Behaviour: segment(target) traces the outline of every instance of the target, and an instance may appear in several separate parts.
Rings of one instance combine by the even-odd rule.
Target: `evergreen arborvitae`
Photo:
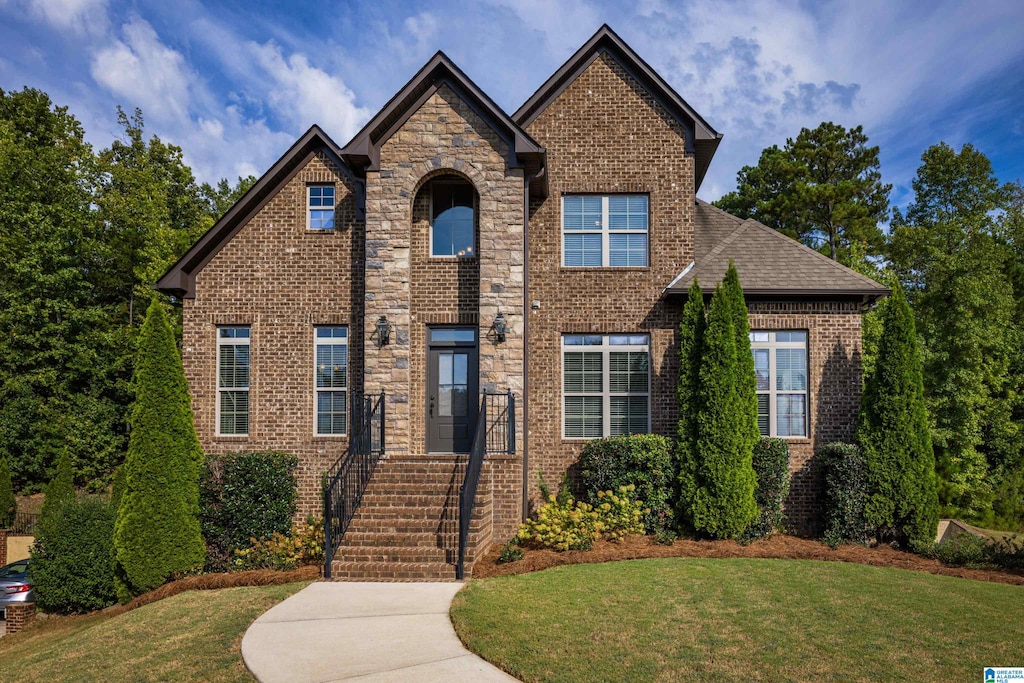
[[[66,450],[62,450],[57,463],[56,473],[46,488],[44,502],[40,512],[39,525],[46,526],[52,518],[59,516],[62,508],[67,504],[76,500],[74,488],[73,473],[70,457]]]
[[[875,368],[865,385],[858,424],[858,438],[866,460],[866,490],[865,516],[869,524],[876,528],[881,538],[893,535],[901,542],[915,548],[927,547],[934,542],[939,514],[935,460],[931,442],[923,392],[922,367],[912,312],[900,287],[896,284],[891,298],[884,310]]]
[[[112,509],[116,513],[120,506],[125,490],[127,484],[125,475],[126,471],[124,463],[115,470],[112,483],[110,504]]]
[[[131,428],[128,453],[124,464],[126,485],[118,509],[114,540],[119,599],[126,600],[131,596],[156,588],[175,575],[202,567],[206,555],[198,517],[199,480],[202,452],[194,427],[187,384],[168,318],[161,304],[155,299],[150,306],[140,332],[133,381],[135,399],[129,418]]]
[[[678,507],[680,520],[692,524],[691,511],[696,488],[697,456],[697,424],[699,376],[706,322],[703,293],[695,278],[688,292],[688,298],[684,306],[680,326],[680,340],[679,344],[680,372],[677,392],[679,415],[676,446],[676,457],[679,469],[678,479],[679,495]]]
[[[716,538],[734,538],[740,535],[756,517],[758,513],[755,497],[756,476],[752,466],[752,447],[749,439],[742,431],[746,421],[745,413],[741,410],[738,387],[740,383],[734,325],[732,321],[732,306],[723,287],[718,285],[710,303],[699,375],[696,449],[697,453],[696,487],[691,512],[694,529]]]
[[[761,438],[758,422],[757,382],[753,355],[751,349],[750,338],[749,315],[738,273],[731,259],[723,283],[723,289],[731,307],[736,343],[737,365],[737,391],[740,416],[742,421],[739,427],[747,440],[752,453]]]
[[[10,528],[13,523],[17,508],[17,503],[15,498],[11,476],[6,457],[0,457],[0,529]]]

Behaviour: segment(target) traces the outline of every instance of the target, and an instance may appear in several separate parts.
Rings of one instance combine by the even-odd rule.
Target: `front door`
[[[478,410],[478,377],[477,332],[475,328],[428,328],[427,414],[427,451],[434,453],[466,453],[470,451]]]

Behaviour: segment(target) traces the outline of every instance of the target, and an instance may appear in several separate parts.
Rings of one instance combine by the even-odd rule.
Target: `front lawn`
[[[242,636],[250,624],[267,609],[304,587],[307,582],[282,585],[229,588],[218,590],[185,592],[116,616],[99,613],[85,616],[47,619],[24,632],[0,638],[0,679],[14,681],[189,681],[220,682],[254,680],[242,663],[239,647]]]
[[[451,615],[457,632],[470,649],[524,681],[665,680],[708,681],[739,680],[782,681],[836,680],[853,681],[980,681],[984,666],[1015,666],[1024,661],[1024,640],[1019,627],[1024,608],[1024,587],[952,578],[902,570],[840,563],[794,560],[672,558],[570,566],[523,575],[474,581],[456,596]]]

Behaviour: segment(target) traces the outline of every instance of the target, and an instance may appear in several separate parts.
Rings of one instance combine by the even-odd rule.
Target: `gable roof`
[[[782,234],[752,219],[743,220],[698,199],[694,217],[694,242],[695,260],[665,290],[665,295],[685,295],[696,277],[704,293],[710,293],[722,279],[731,260],[735,263],[745,294],[749,296],[854,299],[870,302],[886,296],[891,291],[873,280]]]
[[[695,153],[695,191],[699,188],[722,137],[679,94],[605,23],[584,45],[543,84],[511,117],[525,129],[602,54],[607,54],[617,61],[631,76],[645,87],[651,94],[687,131],[687,150]]]
[[[341,150],[341,155],[355,169],[379,170],[381,147],[426,100],[445,84],[450,88],[505,141],[509,149],[508,166],[525,168],[528,175],[543,169],[545,150],[498,106],[442,52],[438,51],[413,77]]]
[[[160,291],[178,297],[193,298],[195,294],[195,276],[237,232],[246,223],[318,152],[322,152],[347,176],[354,181],[356,189],[357,218],[361,220],[364,207],[364,185],[352,173],[341,157],[339,147],[319,126],[313,125],[158,281],[155,288]]]

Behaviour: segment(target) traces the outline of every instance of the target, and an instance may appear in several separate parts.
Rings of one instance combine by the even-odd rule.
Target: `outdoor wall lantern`
[[[379,348],[390,343],[390,335],[393,327],[383,314],[375,324],[375,330]]]
[[[505,318],[503,314],[499,312],[493,322],[491,328],[497,342],[498,343],[505,342],[508,331],[508,326]]]

